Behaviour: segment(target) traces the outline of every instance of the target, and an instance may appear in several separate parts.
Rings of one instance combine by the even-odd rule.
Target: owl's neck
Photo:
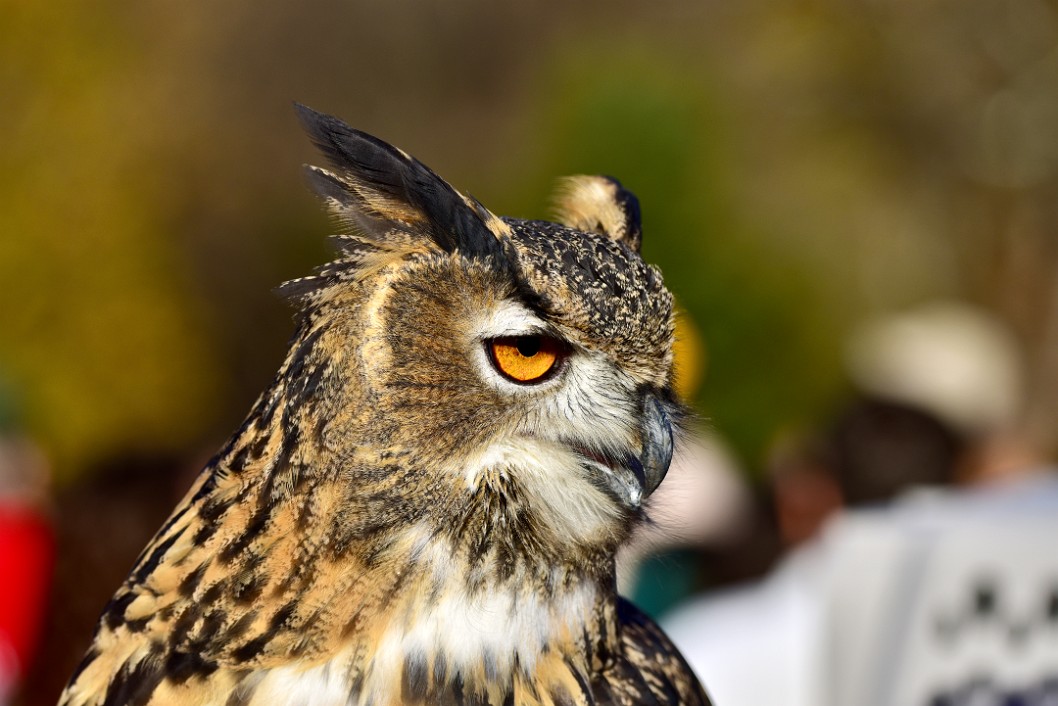
[[[617,633],[613,589],[598,578],[565,568],[549,568],[545,574],[529,567],[515,568],[505,580],[479,580],[480,567],[466,562],[449,542],[440,539],[430,542],[420,556],[421,584],[410,587],[396,604],[378,645],[381,659],[375,666],[373,677],[384,682],[393,674],[404,674],[402,689],[410,689],[430,703],[430,692],[447,689],[456,679],[466,688],[485,690],[508,689],[521,679],[535,684],[539,672],[554,671],[556,658],[565,670],[574,669],[587,673],[592,655],[602,655],[614,650]]]
[[[395,544],[408,550],[407,561],[395,583],[387,582],[387,599],[375,614],[362,616],[361,628],[326,660],[272,670],[256,689],[266,703],[269,692],[290,700],[292,693],[316,694],[322,689],[348,695],[348,704],[445,703],[458,693],[470,703],[536,703],[527,697],[542,688],[573,693],[573,682],[587,683],[618,652],[619,635],[614,588],[596,576],[559,569],[546,576],[532,576],[527,569],[516,569],[505,581],[479,581],[480,565],[467,563],[460,550],[448,540],[413,528],[395,536]]]
[[[616,652],[618,638],[612,553],[606,547],[569,555],[568,548],[555,546],[535,523],[524,520],[534,516],[515,486],[495,481],[477,484],[475,491],[454,503],[449,516],[460,518],[449,527],[440,527],[431,521],[418,521],[397,534],[393,547],[406,561],[406,575],[372,639],[376,655],[363,666],[365,702],[380,702],[397,687],[393,675],[401,675],[400,688],[406,702],[434,703],[452,688],[491,694],[490,703],[505,703],[501,695],[515,689],[515,684],[536,685],[558,679],[585,677]]]

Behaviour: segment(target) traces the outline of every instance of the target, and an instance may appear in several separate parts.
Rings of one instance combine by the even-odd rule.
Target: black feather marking
[[[179,514],[186,514],[189,508],[196,505],[215,491],[219,480],[224,479],[227,475],[226,469],[218,466],[216,461],[231,450],[227,449],[223,453],[219,454],[204,467],[199,476],[205,475],[205,479],[189,503],[184,505]],[[236,436],[244,431],[248,424],[249,419],[242,426]],[[178,519],[174,517],[166,526],[166,530]],[[235,437],[227,443],[233,444]]]
[[[384,141],[352,128],[334,117],[319,113],[296,103],[295,108],[307,133],[331,164],[340,172],[346,173],[384,197],[406,205],[423,216],[428,225],[428,235],[435,244],[447,252],[457,251],[470,257],[502,256],[500,243],[477,211],[469,206],[453,188],[422,163],[405,155]],[[346,191],[346,202],[334,192],[343,188],[342,180],[322,175],[312,177],[315,187],[322,190],[324,196],[345,203],[352,197],[355,207],[363,209],[356,194]],[[394,223],[403,230],[407,230],[407,224]],[[366,213],[371,218],[385,215]]]
[[[313,275],[288,281],[280,285],[273,290],[278,296],[303,305],[311,303],[315,295],[344,280],[353,278],[359,270],[361,263],[359,258],[345,258],[324,265],[315,269]]]
[[[270,620],[269,626],[271,631],[276,631],[285,626],[294,614],[298,605],[298,600],[296,599],[285,604],[274,614]]]
[[[203,503],[198,513],[199,517],[205,522],[212,523],[219,519],[232,505],[235,499],[231,498],[212,498]]]
[[[217,636],[227,618],[227,613],[222,609],[217,609],[209,612],[204,619],[202,625],[198,631],[193,644],[203,646],[207,644]]]
[[[401,689],[403,703],[415,703],[426,700],[428,693],[428,667],[425,657],[420,654],[408,655],[403,666]]]
[[[656,677],[657,685],[661,692],[656,698],[659,704],[667,704],[678,703],[680,699],[679,691],[669,678],[662,673],[655,672],[654,675]],[[653,689],[655,685],[652,682],[650,685]]]
[[[363,684],[363,671],[356,671],[352,676],[349,686],[349,695],[347,699],[347,703],[349,706],[358,705],[360,702],[359,697]]]
[[[109,602],[104,610],[105,622],[109,629],[113,630],[125,623],[125,612],[128,606],[136,599],[138,595],[132,591],[127,592],[114,598]]]
[[[309,300],[312,295],[320,291],[327,283],[327,278],[319,275],[312,275],[286,281],[274,288],[273,292],[281,298],[294,303],[304,300]]]
[[[272,518],[272,513],[269,507],[263,506],[257,510],[244,531],[238,537],[223,548],[218,555],[219,560],[226,564],[230,564],[242,553],[248,548],[250,544],[262,534]]]
[[[178,685],[184,683],[193,677],[205,677],[214,672],[218,667],[217,663],[203,658],[199,654],[192,652],[172,651],[167,657],[165,663],[165,675],[169,682]]]
[[[604,679],[598,679],[593,682],[593,697],[596,703],[601,704],[615,704],[619,702],[614,693],[611,685],[608,680]],[[678,700],[672,702],[678,704]]]
[[[265,431],[271,424],[275,413],[282,401],[281,395],[276,387],[271,387],[262,397],[254,411],[254,425],[257,431]],[[256,460],[260,455],[254,452],[253,444],[246,443],[240,450],[233,461],[232,466],[239,470],[245,470],[248,460]]]
[[[236,640],[244,635],[251,626],[257,616],[257,611],[250,610],[237,619],[232,625],[227,628],[224,634],[224,642],[230,642]]]
[[[250,444],[243,444],[231,457],[227,464],[227,468],[236,475],[245,471],[250,460]],[[265,427],[258,426],[259,430]],[[258,415],[257,419],[259,422],[260,418]]]
[[[583,697],[583,703],[588,704],[594,704],[593,692],[581,671],[567,659],[566,662],[567,667],[574,678],[580,690]]]
[[[198,602],[199,606],[207,606],[216,602],[222,597],[227,587],[226,580],[222,579],[213,584],[207,589]]]
[[[140,633],[145,629],[153,616],[149,615],[138,619],[126,621],[125,626],[130,633]]]
[[[442,696],[442,698],[438,699],[438,703],[447,706],[451,703],[451,706],[464,706],[465,702],[463,688],[463,679],[461,674],[456,673],[451,683],[450,687]]]
[[[158,533],[159,535],[163,535],[170,530],[173,525],[186,515],[189,510],[200,498],[205,496],[208,492],[203,490],[212,484],[207,480],[196,494],[192,502],[183,506],[165,523]],[[146,549],[138,556],[134,565],[138,565],[142,560],[146,552]],[[214,463],[211,461],[206,467],[207,469]]]
[[[318,326],[307,334],[298,344],[296,349],[292,355],[286,375],[290,382],[290,389],[284,412],[292,408],[301,408],[312,402],[325,375],[329,372],[330,368],[326,361],[319,360],[313,355],[316,345],[324,333],[326,327]]]
[[[605,665],[612,663],[614,657],[612,651],[609,646],[610,640],[608,621],[602,620],[598,622],[599,630],[599,636],[595,646],[598,658]]]
[[[321,325],[309,331],[297,342],[297,346],[290,358],[290,364],[287,373],[288,379],[294,379],[298,378],[309,364],[309,360],[317,343],[326,331],[326,327]]]
[[[219,523],[203,523],[195,533],[192,540],[195,546],[201,546],[213,536],[220,527]]]
[[[603,177],[612,182],[615,187],[614,200],[621,210],[625,220],[625,230],[622,238],[636,253],[640,252],[642,237],[642,221],[640,204],[637,197],[630,191],[623,187],[620,181],[610,176]]]
[[[171,643],[175,645],[180,645],[185,643],[188,635],[202,614],[200,605],[193,602],[188,602],[188,606],[180,615],[177,619],[172,629],[170,636]]]
[[[447,674],[447,662],[444,656],[441,652],[437,652],[435,655],[433,667],[433,681],[436,683],[440,683],[445,681]]]
[[[263,652],[269,641],[269,636],[262,635],[247,642],[234,650],[232,654],[235,660],[241,662],[251,660]]]
[[[143,583],[151,574],[160,563],[166,553],[171,547],[183,534],[187,528],[183,528],[172,534],[157,546],[148,558],[139,565],[136,570],[134,576],[135,583]]]
[[[103,701],[102,706],[145,706],[164,675],[160,667],[158,656],[161,646],[153,646],[149,654],[134,665],[126,662],[110,681]]]
[[[256,601],[262,594],[265,583],[265,577],[258,575],[254,575],[247,581],[241,585],[235,598],[236,603],[240,605],[248,605]]]
[[[617,681],[625,685],[625,688],[631,688],[638,692],[641,703],[652,703],[653,695],[639,667],[630,663],[625,659],[619,659],[613,668],[613,672]]]

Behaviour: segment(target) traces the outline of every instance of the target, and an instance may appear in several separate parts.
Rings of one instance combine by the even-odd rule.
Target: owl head
[[[612,547],[622,539],[665,474],[672,455],[674,426],[683,413],[673,393],[673,305],[658,270],[640,259],[641,226],[637,199],[611,177],[574,177],[564,181],[558,203],[559,223],[497,217],[474,199],[459,192],[411,156],[332,117],[298,107],[303,124],[330,164],[328,168],[307,167],[308,180],[340,223],[343,234],[334,237],[342,255],[309,277],[287,283],[281,289],[300,304],[302,325],[283,373],[298,391],[287,404],[295,426],[300,424],[347,482],[386,489],[389,519],[461,526],[476,517],[474,532],[500,532],[500,527],[549,547]]]

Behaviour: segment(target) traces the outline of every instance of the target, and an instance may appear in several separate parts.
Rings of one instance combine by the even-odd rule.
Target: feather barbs
[[[619,181],[611,177],[598,175],[576,175],[559,179],[554,206],[557,221],[571,228],[586,232],[596,232],[608,236],[616,241],[626,243],[634,252],[639,252],[642,237],[641,218],[638,200],[632,193],[624,188]]]

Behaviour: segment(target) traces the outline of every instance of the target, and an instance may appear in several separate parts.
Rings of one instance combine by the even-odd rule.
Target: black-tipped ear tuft
[[[468,256],[483,256],[501,253],[502,247],[477,207],[422,163],[378,138],[352,128],[336,118],[295,103],[295,109],[308,134],[330,163],[333,171],[312,167],[307,168],[310,184],[335,213],[366,236],[377,240],[396,239],[436,246],[447,252],[457,251]]]
[[[627,243],[636,253],[640,250],[642,235],[641,217],[638,199],[617,180],[611,177],[578,175],[560,179],[555,206],[557,220],[568,227],[587,232],[596,232],[607,235],[617,241]]]

